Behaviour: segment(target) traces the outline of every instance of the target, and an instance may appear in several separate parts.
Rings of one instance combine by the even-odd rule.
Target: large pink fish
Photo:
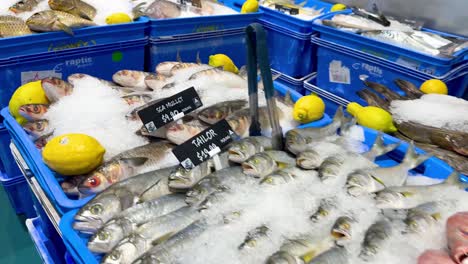
[[[458,264],[468,264],[468,211],[466,212],[460,212],[453,215],[447,220],[446,229],[446,233],[447,237],[448,245],[452,259]]]
[[[418,259],[418,264],[455,264],[448,254],[447,252],[440,250],[426,250]]]

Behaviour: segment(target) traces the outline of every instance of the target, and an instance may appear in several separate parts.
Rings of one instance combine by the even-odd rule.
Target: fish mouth
[[[468,247],[463,247],[465,248],[459,248],[454,255],[455,260],[459,261],[456,263],[467,264],[468,264]]]
[[[229,160],[233,161],[234,162],[242,162],[246,159],[244,159],[244,155],[241,154],[243,153],[233,150],[228,150],[228,156]]]
[[[296,164],[300,167],[304,169],[313,169],[317,168],[316,163],[312,161],[309,159],[301,157],[298,157],[296,160]]]
[[[333,230],[332,228],[331,235],[337,240],[350,240],[351,238],[351,234],[346,230],[338,228],[334,228]]]
[[[351,195],[352,196],[360,196],[366,194],[366,193],[362,187],[358,185],[347,185],[347,193]]]
[[[87,246],[90,251],[94,253],[105,254],[111,251],[113,247],[111,246],[113,245],[107,242],[88,242]]]
[[[256,169],[255,168],[255,167],[247,163],[243,163],[241,166],[243,170],[244,174],[246,174],[252,176],[257,177],[259,176]]]
[[[94,218],[81,216],[75,216],[75,221],[72,226],[76,230],[86,234],[94,234],[101,227],[103,223],[101,219]]]

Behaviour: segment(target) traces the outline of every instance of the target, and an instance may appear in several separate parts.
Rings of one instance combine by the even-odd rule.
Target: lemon
[[[127,23],[132,22],[132,18],[128,15],[124,13],[114,13],[106,17],[106,23],[109,24],[116,24]]]
[[[346,5],[339,3],[335,4],[334,4],[331,9],[331,12],[339,11],[344,10],[347,8]]]
[[[308,123],[322,118],[324,114],[325,109],[325,105],[322,99],[315,95],[309,95],[301,97],[294,105],[293,112],[293,119],[301,123]]]
[[[83,134],[66,134],[55,137],[48,142],[44,148],[42,154],[44,162],[53,170],[63,175],[78,175],[85,174],[90,172],[102,164],[105,150],[97,140],[90,136]]]
[[[259,8],[259,4],[257,0],[246,0],[242,6],[240,14],[241,13],[252,13],[257,12]]]
[[[394,126],[392,117],[390,113],[378,107],[370,106],[363,107],[357,103],[353,102],[347,105],[347,111],[357,119],[357,123],[363,126],[377,130],[390,133],[396,132],[397,128]]]
[[[21,106],[28,104],[50,104],[43,89],[40,80],[39,81],[35,81],[27,83],[23,85],[16,89],[9,102],[9,108],[10,112],[19,124],[23,124],[27,122],[25,118],[20,115],[18,111]]]
[[[428,94],[432,93],[448,95],[448,89],[446,85],[443,81],[436,79],[431,79],[426,81],[420,86],[420,89],[423,93]]]
[[[235,73],[236,75],[239,71],[235,64],[233,62],[227,55],[223,54],[217,54],[209,56],[209,60],[208,64],[213,67],[224,67],[222,68],[226,71],[229,71]]]

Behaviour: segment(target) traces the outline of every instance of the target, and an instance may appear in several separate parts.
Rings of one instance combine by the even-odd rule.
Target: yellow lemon
[[[426,81],[420,86],[420,89],[423,93],[428,94],[432,93],[448,95],[448,89],[446,85],[443,81],[436,79],[431,79]]]
[[[27,122],[25,118],[20,115],[18,111],[21,106],[28,104],[50,104],[43,89],[40,80],[39,81],[35,81],[27,83],[23,85],[16,89],[9,102],[9,108],[10,112],[19,124],[23,124]]]
[[[229,71],[235,73],[236,75],[239,71],[235,64],[233,62],[227,55],[223,54],[217,54],[209,56],[209,60],[208,64],[213,67],[224,67],[222,68],[226,71]]]
[[[347,110],[348,112],[355,117],[356,117],[357,123],[363,126],[377,130],[390,133],[396,132],[397,128],[394,126],[392,117],[390,113],[378,107],[370,106],[363,107],[357,103],[353,102],[347,105]]]
[[[44,148],[42,154],[44,162],[52,169],[60,174],[69,176],[85,174],[90,172],[102,164],[105,150],[95,138],[84,134],[65,134],[60,136],[55,137],[48,142]]]
[[[246,0],[242,6],[240,14],[241,13],[252,13],[257,12],[259,8],[259,4],[257,0]]]
[[[107,17],[106,18],[106,23],[109,24],[116,24],[127,23],[132,22],[132,18],[128,15],[124,13],[116,13],[112,14]]]
[[[321,119],[323,117],[325,109],[325,105],[322,99],[315,95],[309,95],[301,97],[294,105],[293,112],[293,119],[301,123],[307,123]]]
[[[347,8],[346,5],[339,3],[335,4],[334,4],[331,9],[331,12],[339,11],[344,10]]]

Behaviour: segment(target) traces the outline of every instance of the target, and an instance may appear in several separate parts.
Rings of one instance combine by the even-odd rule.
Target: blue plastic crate
[[[397,92],[402,93],[393,81],[398,78],[412,82],[414,85],[419,86],[426,80],[431,79],[439,79],[443,81],[447,84],[450,95],[461,97],[467,89],[468,85],[468,63],[460,66],[440,77],[429,75],[365,53],[338,45],[316,38],[312,37],[311,41],[318,44],[317,61],[317,79],[316,84],[324,90],[350,101],[354,101],[364,105],[366,103],[355,93],[364,87],[362,80],[363,77],[369,80],[383,84]]]
[[[175,61],[178,53],[183,61],[195,61],[198,53],[203,63],[208,63],[209,56],[215,54],[220,53],[228,55],[239,68],[246,63],[245,32],[244,28],[236,28],[238,29],[223,30],[204,33],[196,33],[177,36],[156,38],[151,38],[149,44],[150,47],[149,65],[148,71],[154,71],[157,64],[164,61]]]
[[[313,75],[311,74],[299,79],[294,78],[278,71],[272,69],[272,75],[281,74],[274,82],[275,82],[275,86],[284,86],[297,92],[302,95],[303,95],[305,91],[304,88],[304,81],[311,77]]]
[[[189,17],[166,19],[150,19],[149,26],[149,37],[153,39],[168,36],[174,36],[197,33],[218,31],[245,27],[253,22],[263,14],[262,10],[255,13],[220,15],[209,16]],[[231,8],[235,11],[239,11],[242,7],[242,3],[237,2],[230,0],[219,1],[226,6]]]
[[[6,178],[7,177],[14,177],[18,175],[21,175],[21,172],[15,161],[13,157],[9,146],[11,142],[11,139],[9,134],[8,131],[3,124],[0,124],[0,162],[1,166],[0,171],[5,173]]]
[[[25,178],[20,174],[13,178],[7,177],[4,173],[0,173],[0,182],[4,189],[10,201],[11,205],[17,214],[24,214],[28,218],[36,217],[36,212],[33,204],[31,191]]]
[[[124,69],[144,70],[144,48],[147,43],[147,38],[138,40],[119,42],[113,44],[99,45],[77,49],[65,50],[54,52],[49,52],[32,55],[26,55],[5,59],[0,59],[0,83],[3,85],[0,89],[0,107],[6,107],[14,91],[22,84],[35,80],[51,76],[65,78],[69,75],[77,72],[82,73],[92,74],[97,77],[110,79],[117,70]]]
[[[328,115],[333,116],[339,106],[343,106],[345,109],[349,101],[335,95],[320,88],[315,85],[317,76],[315,72],[308,79],[304,81],[304,85],[303,86],[305,90],[305,95],[308,95],[312,93],[318,95],[324,102],[326,106],[325,111]]]
[[[41,258],[44,264],[64,264],[66,263],[64,258],[65,250],[62,244],[64,244],[59,241],[55,241],[47,236],[42,229],[42,220],[40,217],[29,219],[26,220],[26,225],[30,235]],[[60,244],[56,243],[60,242]]]
[[[53,53],[64,50],[78,49],[96,46],[140,39],[145,38],[145,32],[149,20],[143,17],[132,23],[88,27],[74,30],[74,37],[62,32],[54,32],[35,34],[23,36],[6,38],[0,39],[0,60],[21,56],[38,54],[48,52]]]
[[[454,54],[454,58],[444,58],[432,56],[413,49],[406,48],[353,33],[327,26],[321,24],[319,20],[313,22],[312,28],[320,33],[320,38],[327,41],[377,56],[389,61],[394,62],[431,75],[441,76],[447,73],[462,63],[466,63],[468,56],[468,49],[461,50]],[[352,10],[348,10],[326,15],[320,17],[320,19],[330,19],[337,14],[351,14]],[[424,28],[423,31],[439,34],[443,36],[454,37],[463,37]]]

